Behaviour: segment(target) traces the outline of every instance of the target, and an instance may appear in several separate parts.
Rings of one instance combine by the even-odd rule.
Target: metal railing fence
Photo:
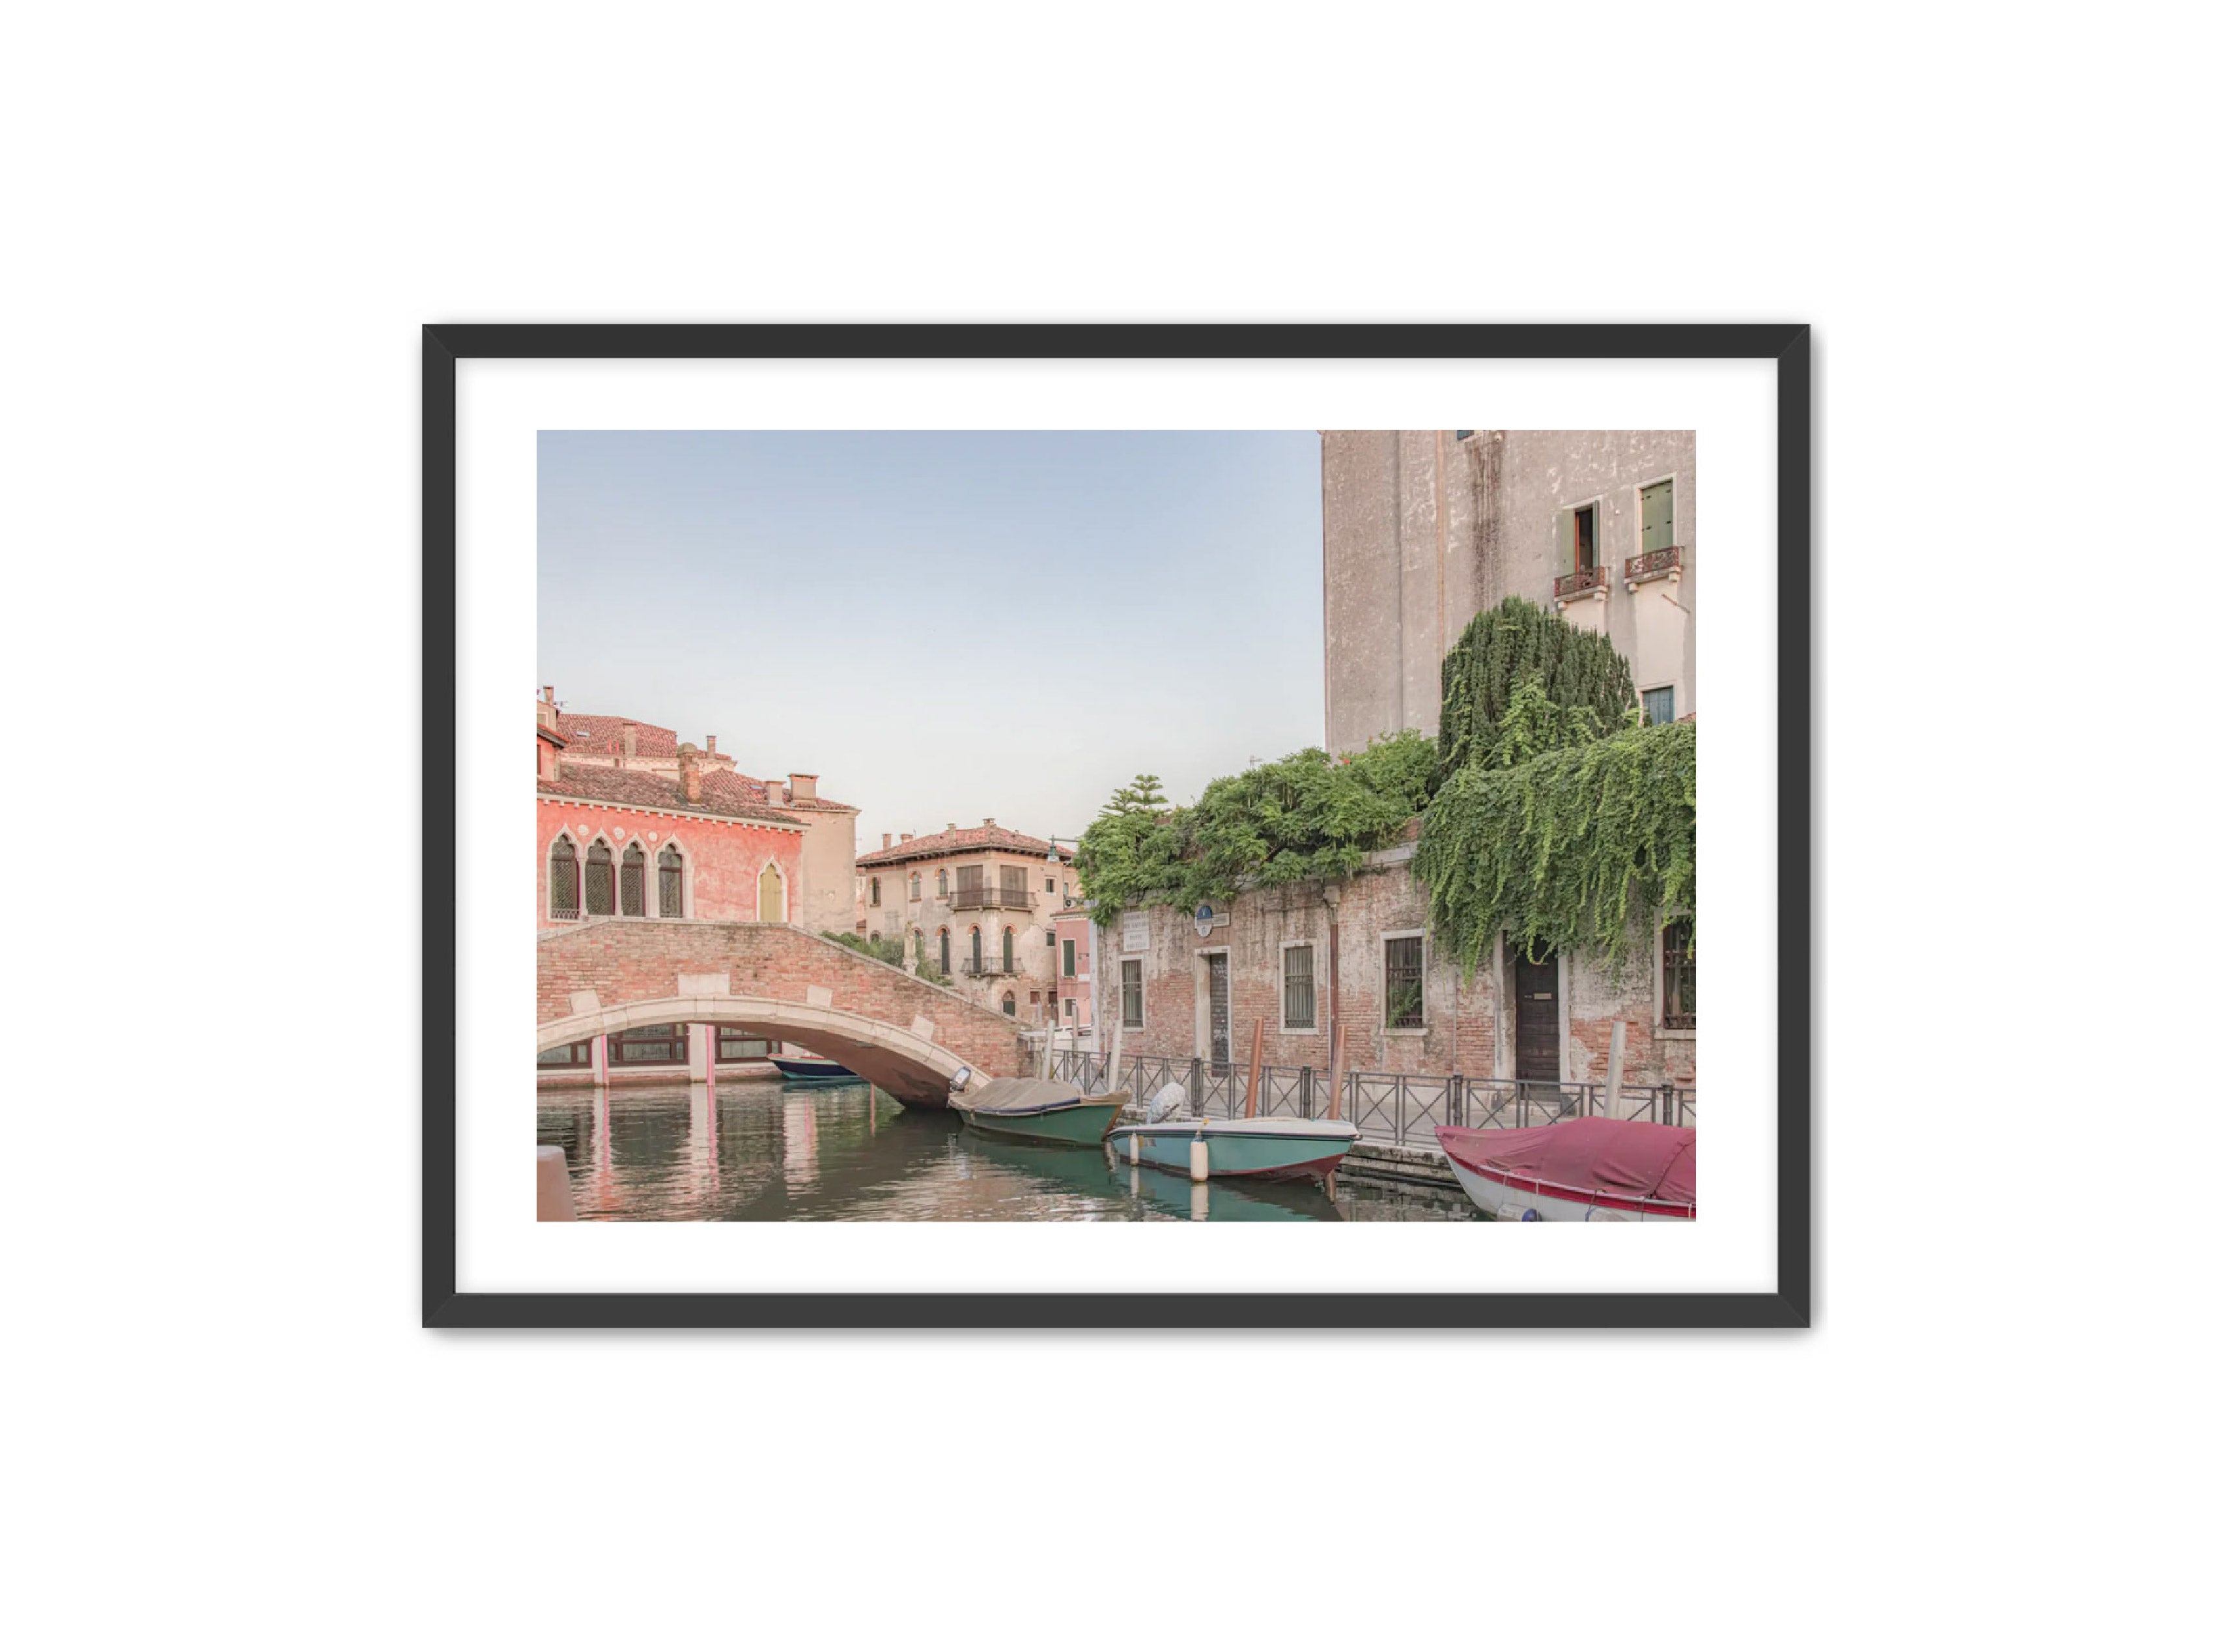
[[[1614,1098],[1602,1083],[1574,1083],[1353,1072],[1342,1076],[1340,1114],[1367,1138],[1431,1148],[1435,1127],[1528,1128],[1583,1117],[1612,1117],[1684,1126],[1695,1126],[1697,1091],[1687,1086],[1622,1085]],[[1054,1075],[1091,1093],[1126,1087],[1142,1103],[1172,1081],[1186,1086],[1189,1116],[1228,1118],[1243,1115],[1248,1075],[1242,1066],[1181,1058],[1128,1056],[1112,1076],[1108,1057],[1087,1052],[1058,1052],[1054,1058]],[[1319,1069],[1266,1066],[1259,1069],[1256,1108],[1258,1117],[1324,1118],[1332,1112],[1333,1086],[1329,1074]]]

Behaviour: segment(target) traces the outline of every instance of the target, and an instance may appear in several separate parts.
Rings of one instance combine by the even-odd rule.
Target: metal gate
[[[1208,969],[1210,1024],[1210,1060],[1213,1066],[1230,1066],[1231,1060],[1230,1030],[1229,981],[1229,954],[1210,954],[1205,960]]]

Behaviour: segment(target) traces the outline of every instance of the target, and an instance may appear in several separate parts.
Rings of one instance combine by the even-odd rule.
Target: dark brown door
[[[1216,1066],[1230,1066],[1230,1060],[1228,955],[1213,953],[1207,957],[1209,978],[1210,1062]]]
[[[1523,953],[1514,955],[1514,987],[1516,1007],[1515,1032],[1516,1078],[1555,1083],[1560,1078],[1560,1031],[1557,962],[1554,953],[1531,962]]]

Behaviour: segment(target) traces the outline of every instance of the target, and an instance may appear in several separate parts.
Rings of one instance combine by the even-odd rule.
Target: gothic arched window
[[[1015,999],[1014,994],[1010,992],[1003,995],[1001,1007],[1003,1014],[1012,1018],[1015,1014]]]
[[[952,968],[951,932],[942,927],[938,933],[938,966],[941,974],[950,975]]]
[[[614,884],[613,858],[609,847],[600,840],[590,847],[587,857],[585,886],[585,908],[588,916],[614,916]]]
[[[572,922],[581,916],[579,868],[574,846],[570,838],[561,835],[550,849],[548,871],[549,914],[554,920]]]
[[[1013,973],[1015,967],[1015,931],[1011,929],[1003,929],[1002,941],[1002,969],[1007,973]]]
[[[620,910],[622,916],[642,918],[646,914],[646,884],[647,857],[641,844],[631,844],[622,857],[620,884]]]
[[[771,864],[763,868],[758,883],[759,917],[762,922],[782,923],[787,920],[783,881],[778,870]]]
[[[678,852],[671,844],[659,853],[658,861],[659,917],[678,918],[683,916],[683,862]]]
[[[970,935],[970,966],[971,974],[981,974],[983,968],[983,939],[980,929],[972,926]]]

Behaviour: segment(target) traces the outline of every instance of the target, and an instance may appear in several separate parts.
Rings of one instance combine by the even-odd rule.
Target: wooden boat
[[[1279,1118],[1188,1119],[1120,1125],[1110,1133],[1109,1144],[1121,1163],[1148,1165],[1200,1179],[1204,1176],[1317,1179],[1330,1177],[1359,1137],[1356,1126],[1346,1121]]]
[[[1695,1129],[1604,1118],[1580,1118],[1532,1129],[1437,1129],[1436,1137],[1457,1178],[1476,1206],[1504,1220],[1673,1221],[1696,1219]]]
[[[1127,1090],[1088,1096],[1074,1085],[1035,1079],[995,1079],[971,1091],[956,1092],[948,1105],[961,1114],[970,1128],[993,1135],[1054,1145],[1089,1146],[1100,1144],[1131,1095]]]
[[[856,1074],[840,1064],[818,1058],[769,1056],[770,1062],[787,1080],[832,1082],[861,1082]]]

